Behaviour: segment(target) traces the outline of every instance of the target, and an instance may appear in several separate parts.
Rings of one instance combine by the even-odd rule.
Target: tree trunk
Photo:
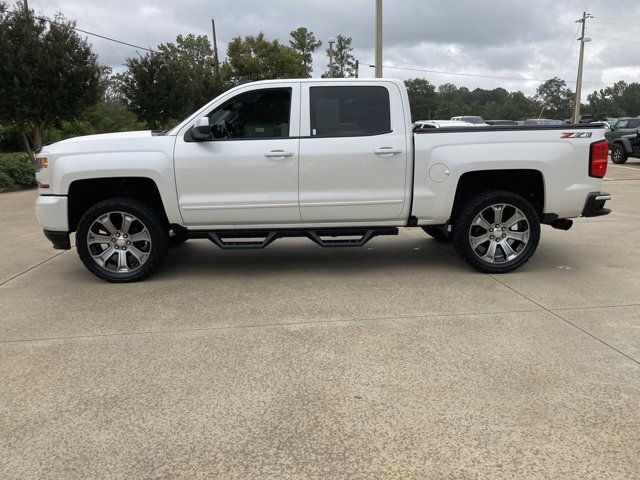
[[[23,126],[20,130],[24,145],[27,152],[29,156],[31,162],[34,166],[38,167],[37,162],[35,157],[35,153],[31,147],[31,143],[24,127]]]
[[[35,156],[36,152],[42,148],[42,139],[43,125],[36,125],[34,128],[32,137],[28,136],[27,129],[25,126],[20,126],[20,130],[24,145],[30,159],[34,166],[38,167],[38,163]]]

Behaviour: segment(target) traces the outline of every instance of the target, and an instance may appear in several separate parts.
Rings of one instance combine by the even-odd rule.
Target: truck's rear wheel
[[[469,264],[480,271],[488,273],[505,273],[520,267],[531,258],[537,247],[540,237],[540,224],[537,212],[522,196],[506,191],[494,191],[481,194],[466,203],[454,220],[452,237],[454,246],[458,254]]]
[[[76,243],[79,255],[87,269],[99,278],[112,282],[132,282],[144,279],[159,267],[164,260],[168,251],[169,241],[166,224],[158,213],[145,203],[127,198],[115,198],[100,202],[89,209],[80,220],[76,234]]]
[[[623,145],[619,143],[615,143],[611,148],[611,159],[614,164],[623,164],[628,160],[628,155]]]

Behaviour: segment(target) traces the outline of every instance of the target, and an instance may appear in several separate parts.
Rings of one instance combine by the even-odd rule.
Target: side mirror
[[[194,125],[191,130],[191,133],[194,140],[199,141],[204,141],[209,139],[211,132],[211,128],[208,117],[202,117],[197,119]]]

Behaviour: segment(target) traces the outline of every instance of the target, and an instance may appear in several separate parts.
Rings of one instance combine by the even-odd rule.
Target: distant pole
[[[26,13],[29,10],[28,1],[29,0],[24,0],[24,9]]]
[[[356,60],[355,65],[355,78],[359,78],[359,60]]]
[[[382,68],[383,56],[382,52],[383,46],[383,41],[382,34],[383,36],[382,0],[376,0],[376,6],[375,21],[376,25],[375,42],[375,78],[383,78],[383,66]]]
[[[215,20],[211,19],[212,26],[213,44],[213,70],[217,81],[219,78],[219,66],[220,68],[219,62],[216,31],[215,24]]]
[[[333,44],[337,41],[333,38],[328,39],[329,47],[329,67],[330,69],[329,74],[329,78],[333,78],[334,77],[333,60]]]
[[[594,17],[585,11],[581,19],[577,20],[576,23],[582,23],[581,29],[579,61],[577,77],[574,106],[573,119],[573,123],[578,123],[580,118],[581,96],[583,72],[584,54],[584,47],[585,41],[590,41],[585,39],[585,34],[586,20]]]

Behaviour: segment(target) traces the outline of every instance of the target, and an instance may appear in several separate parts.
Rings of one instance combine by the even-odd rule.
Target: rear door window
[[[389,93],[385,87],[377,86],[332,86],[328,87],[310,87],[310,94],[311,137],[340,137],[377,135],[391,132],[391,119]]]

